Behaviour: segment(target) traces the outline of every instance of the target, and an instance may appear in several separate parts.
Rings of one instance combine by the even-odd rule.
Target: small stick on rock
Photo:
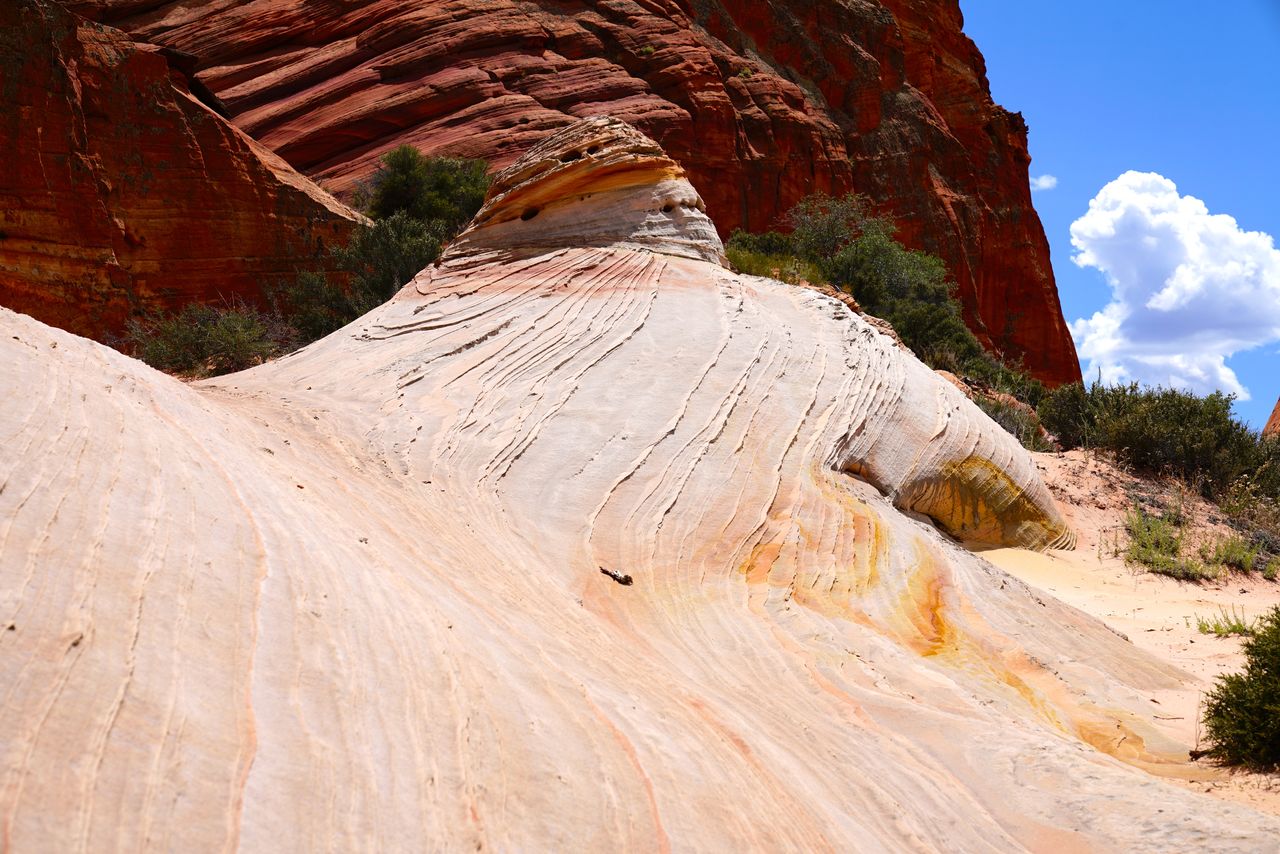
[[[623,586],[630,586],[634,583],[632,577],[628,574],[624,574],[599,566],[600,572],[608,576]]]

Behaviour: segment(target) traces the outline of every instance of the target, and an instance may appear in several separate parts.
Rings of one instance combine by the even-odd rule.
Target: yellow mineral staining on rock
[[[970,457],[962,460],[945,462],[935,473],[913,479],[898,497],[899,506],[922,513],[932,519],[945,531],[960,541],[977,546],[1014,546],[1026,548],[1072,548],[1075,538],[1052,505],[1042,500],[1034,500],[999,467],[990,460],[979,457]]]

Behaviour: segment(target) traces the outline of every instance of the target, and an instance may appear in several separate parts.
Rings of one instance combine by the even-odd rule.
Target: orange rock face
[[[236,297],[257,300],[264,285],[293,277],[299,268],[315,267],[317,252],[330,243],[344,241],[359,217],[192,96],[187,80],[157,47],[136,44],[123,32],[84,20],[45,0],[13,0],[0,5],[0,134],[7,162],[0,171],[0,303],[85,336],[103,338],[120,331],[131,314],[141,309]]]
[[[1278,401],[1276,407],[1273,412],[1263,430],[1263,435],[1269,437],[1280,437],[1280,401]]]
[[[685,168],[722,234],[741,227],[759,231],[777,225],[781,213],[812,191],[864,191],[898,220],[905,242],[943,256],[957,281],[970,324],[989,348],[1022,360],[1035,375],[1054,384],[1081,378],[1076,354],[1059,306],[1046,239],[1030,198],[1025,123],[992,102],[980,52],[964,34],[958,0],[884,0],[852,4],[838,0],[536,0],[440,0],[430,3],[239,0],[210,7],[162,0],[85,0],[78,7],[146,38],[199,56],[202,79],[224,100],[238,124],[301,170],[341,192],[372,172],[381,153],[404,142],[426,151],[486,158],[502,166],[572,118],[608,113],[652,135]]]

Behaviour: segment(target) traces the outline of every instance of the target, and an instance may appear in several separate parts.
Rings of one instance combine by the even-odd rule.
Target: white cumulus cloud
[[[1174,182],[1158,174],[1129,171],[1103,187],[1071,229],[1075,264],[1103,272],[1112,290],[1112,300],[1103,310],[1069,324],[1082,359],[1088,359],[1087,377],[1101,372],[1104,382],[1134,381],[1207,393],[1215,389],[1234,393],[1246,401],[1250,396],[1225,361],[1235,353],[1280,340],[1280,253],[1269,234],[1242,230],[1232,216],[1211,213],[1200,199],[1179,194]]]
[[[1045,190],[1051,190],[1057,187],[1058,183],[1058,179],[1054,176],[1050,174],[1045,174],[1031,179],[1030,183],[1031,191],[1034,192]]]

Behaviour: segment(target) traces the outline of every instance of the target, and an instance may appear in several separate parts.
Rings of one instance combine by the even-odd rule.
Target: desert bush
[[[1140,389],[1136,383],[1100,390],[1096,434],[1099,444],[1116,452],[1124,461],[1138,469],[1158,473],[1167,472],[1199,486],[1206,496],[1212,496],[1222,490],[1253,465],[1256,439],[1231,413],[1232,396],[1215,392],[1202,398],[1188,392],[1164,388]]]
[[[1040,424],[1034,412],[1029,412],[1019,407],[998,399],[975,397],[974,403],[1000,426],[1016,438],[1026,449],[1034,451],[1053,451],[1053,446],[1046,442],[1040,432]]]
[[[370,181],[366,212],[375,220],[386,219],[399,213],[425,223],[439,223],[445,237],[452,237],[472,218],[482,205],[491,180],[488,175],[488,166],[484,161],[424,156],[410,145],[402,145],[383,156],[382,164]]]
[[[273,309],[282,316],[286,316],[297,331],[299,344],[310,343],[340,328],[360,315],[350,290],[321,272],[305,271],[298,274],[293,282],[281,288],[270,291],[268,297]]]
[[[374,220],[373,227],[354,230],[348,244],[330,251],[330,273],[301,272],[293,283],[267,294],[273,307],[297,329],[300,342],[305,344],[329,334],[386,301],[440,254],[443,243],[464,227],[482,205],[490,181],[484,161],[425,157],[411,146],[403,145],[385,155],[377,172],[358,193],[356,201]]]
[[[266,360],[290,346],[294,340],[294,330],[276,318],[237,301],[226,306],[190,305],[174,315],[155,313],[130,320],[124,340],[138,358],[152,366],[171,373],[198,376],[216,375],[245,369]]]
[[[1234,571],[1246,573],[1252,572],[1259,556],[1260,548],[1241,535],[1232,535],[1203,545],[1201,549],[1201,557],[1208,563]]]
[[[1219,677],[1207,698],[1203,717],[1209,748],[1203,753],[1225,764],[1246,766],[1259,771],[1271,771],[1280,768],[1280,606],[1257,620],[1251,635],[1242,642],[1246,665],[1242,672]]]
[[[1182,555],[1183,537],[1180,527],[1170,518],[1149,513],[1140,506],[1135,506],[1126,514],[1125,525],[1128,541],[1124,554],[1126,563],[1140,565],[1152,572],[1185,581],[1198,581],[1217,577],[1216,571]]]
[[[926,253],[907,249],[893,237],[888,229],[873,224],[865,227],[860,235],[820,265],[829,282],[851,294],[866,311],[889,322],[906,345],[926,363],[969,375],[976,361],[988,367],[986,353],[965,324],[944,265],[940,259]]]
[[[336,250],[333,254],[339,268],[350,274],[353,299],[361,314],[386,301],[419,272],[439,256],[445,235],[442,224],[413,218],[401,211],[374,223],[372,228],[356,231],[347,245]]]
[[[1232,396],[1216,392],[1203,397],[1185,391],[1163,388],[1140,388],[1136,383],[1105,386],[1097,381],[1087,388],[1079,386],[1063,387],[1046,396],[1040,407],[1040,419],[1065,447],[1088,445],[1113,451],[1121,462],[1148,473],[1173,475],[1198,486],[1206,497],[1219,496],[1244,474],[1258,469],[1261,451],[1259,438],[1231,414]],[[1280,481],[1280,470],[1272,479]]]
[[[153,313],[129,320],[125,334],[125,342],[129,350],[138,358],[155,368],[172,373],[190,373],[200,365],[206,356],[204,330],[215,312],[214,307],[203,305],[190,305],[178,314]]]
[[[278,324],[268,315],[247,306],[241,306],[215,311],[215,316],[204,332],[207,349],[206,373],[213,375],[234,372],[259,364],[277,354],[292,338],[292,331]]]
[[[341,327],[390,298],[398,289],[439,256],[444,241],[458,232],[480,208],[490,182],[485,162],[424,157],[410,146],[402,146],[384,156],[382,165],[356,200],[376,220],[370,228],[356,228],[347,245],[331,250],[326,273],[302,272],[289,284],[264,287],[269,314],[242,304],[224,307],[191,305],[174,315],[153,314],[137,318],[128,325],[124,343],[146,362],[169,372],[191,374],[222,373],[247,367],[301,344],[309,343]]]
[[[734,231],[726,244],[726,250],[733,251],[739,251],[769,256],[795,256],[797,253],[791,236],[774,231],[753,234],[740,229]]]
[[[818,267],[791,254],[766,253],[746,248],[742,243],[736,244],[732,239],[726,247],[726,256],[733,268],[743,274],[777,279],[792,284],[803,282],[816,283],[825,283],[825,278]]]
[[[1219,506],[1235,525],[1247,531],[1255,545],[1268,555],[1280,555],[1280,482],[1280,440],[1268,438],[1260,441],[1255,452],[1256,464],[1253,470],[1239,475],[1219,498]]]
[[[867,198],[853,193],[838,198],[819,193],[804,198],[786,214],[786,222],[794,229],[790,235],[773,232],[752,235],[737,231],[729,240],[731,259],[740,270],[767,275],[767,270],[785,268],[781,257],[791,255],[815,266],[819,274],[810,281],[825,281],[851,294],[868,313],[887,320],[910,349],[929,364],[969,375],[977,368],[994,377],[1000,373],[997,362],[989,357],[965,324],[943,261],[928,253],[908,249],[894,238],[895,227],[888,218],[873,215]]]
[[[1239,636],[1248,636],[1254,632],[1256,621],[1248,621],[1242,611],[1238,612],[1233,605],[1229,610],[1221,607],[1218,614],[1212,617],[1204,617],[1196,616],[1197,631],[1202,634],[1212,634],[1218,637]]]
[[[869,200],[864,196],[850,193],[842,197],[833,197],[823,193],[815,193],[804,198],[788,211],[786,220],[793,230],[790,236],[793,251],[799,258],[821,264],[832,258],[862,232],[869,222],[873,221],[892,232],[889,221],[871,217]]]
[[[762,253],[736,246],[731,242],[726,245],[725,254],[733,269],[743,274],[771,278],[778,278],[785,267],[798,261],[793,256]],[[779,275],[774,275],[777,270]]]
[[[268,294],[272,306],[296,328],[300,344],[309,343],[338,329],[386,301],[439,255],[443,236],[442,225],[423,223],[400,211],[376,223],[370,228],[356,231],[347,245],[333,251],[332,256],[339,273],[333,275],[311,272],[300,273],[291,285]]]
[[[1046,393],[1038,406],[1038,414],[1044,426],[1058,441],[1063,447],[1069,449],[1092,444],[1095,424],[1089,395],[1080,382],[1061,386]]]
[[[968,367],[971,376],[986,382],[996,391],[1011,395],[1036,410],[1048,391],[1042,383],[1023,370],[1021,362],[1007,363],[983,353],[983,358],[971,362]]]
[[[140,359],[159,369],[177,374],[214,375],[243,369],[329,334],[389,299],[399,289],[440,254],[443,226],[420,222],[399,211],[369,228],[355,231],[348,245],[333,250],[331,260],[338,273],[302,272],[290,284],[264,288],[270,312],[261,311],[241,302],[226,306],[190,305],[177,314],[151,314],[130,321],[124,342]]]

